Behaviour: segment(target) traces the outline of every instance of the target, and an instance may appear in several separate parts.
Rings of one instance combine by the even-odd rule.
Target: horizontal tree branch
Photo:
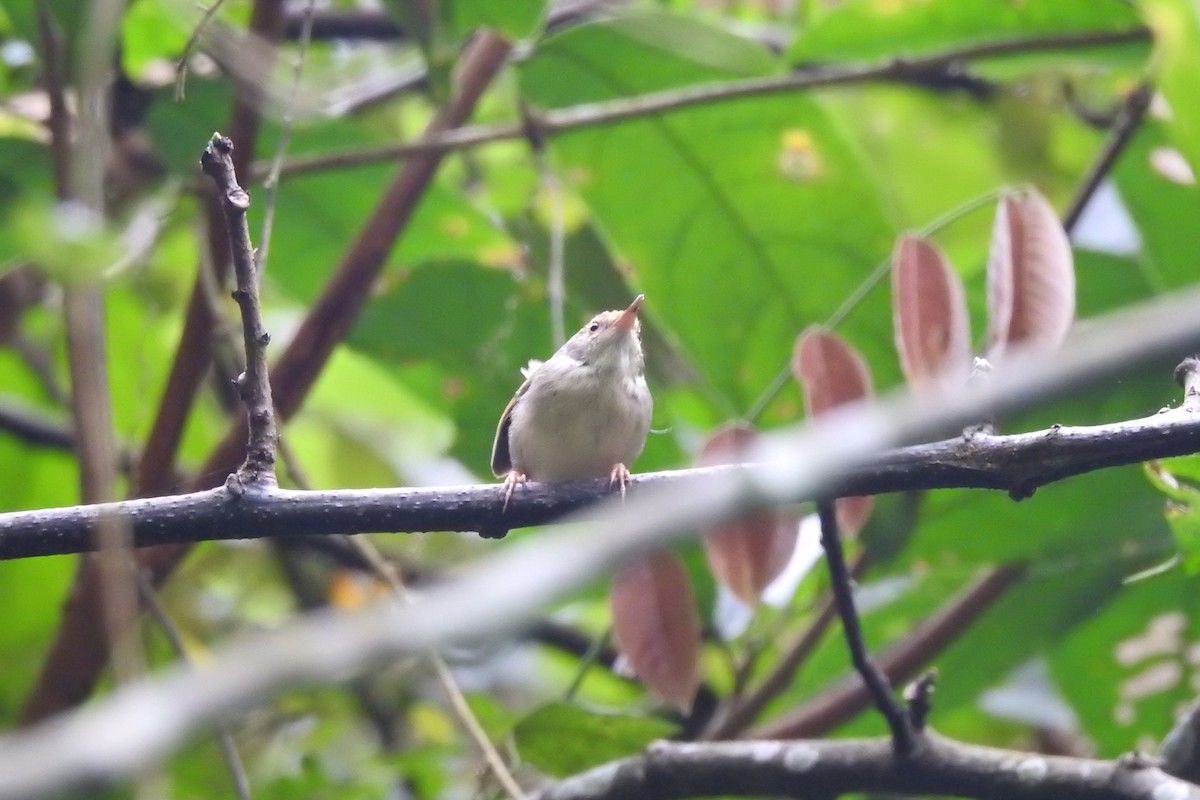
[[[938,430],[1025,408],[1163,356],[1200,349],[1200,293],[1191,290],[1101,318],[1075,332],[1055,355],[1017,355],[985,383],[945,396],[940,403],[902,394],[874,404],[841,407],[803,426],[762,437],[751,453],[758,463],[724,475],[646,487],[621,502],[605,502],[602,519],[582,521],[500,548],[443,585],[432,587],[414,604],[379,603],[356,613],[318,613],[219,647],[203,672],[176,667],[155,678],[117,689],[111,696],[17,734],[0,735],[0,798],[21,798],[105,784],[147,769],[179,747],[190,735],[289,686],[320,681],[342,681],[392,657],[503,635],[550,603],[620,565],[683,540],[758,505],[787,503],[804,496],[828,496],[857,468],[888,448],[936,436]],[[1032,767],[1014,773],[1040,784],[1041,764],[1036,757]]]
[[[807,66],[789,74],[697,85],[538,112],[520,122],[479,125],[451,130],[410,143],[290,158],[282,167],[281,178],[327,169],[349,167],[470,148],[493,142],[527,138],[531,128],[543,138],[581,128],[652,116],[697,105],[735,99],[873,81],[929,81],[964,62],[1021,53],[1085,48],[1151,40],[1149,29],[1140,27],[1122,31],[1096,31],[998,40],[968,45],[921,57],[889,59],[879,63],[845,67]],[[266,177],[271,165],[257,162],[251,170],[254,180]]]
[[[171,543],[280,536],[402,532],[464,531],[543,525],[604,498],[609,494],[608,482],[603,479],[555,484],[529,483],[515,493],[507,511],[502,514],[502,487],[496,484],[432,488],[305,491],[255,487],[238,494],[223,487],[184,495],[0,514],[0,559],[84,552],[92,547],[91,527],[102,517],[115,516],[129,520],[136,547]],[[1000,435],[971,431],[959,437],[887,451],[850,471],[835,487],[838,496],[940,488],[988,488],[1008,491],[1015,499],[1026,497],[1045,484],[1099,469],[1200,452],[1200,414],[1183,407],[1139,419],[1097,426],[1055,428],[1022,434]],[[649,486],[667,486],[737,473],[743,466],[730,465],[633,475],[630,492]]]
[[[1151,798],[1200,799],[1200,788],[1171,776],[1142,759],[1128,757],[1113,761],[1059,757],[968,745],[928,733],[919,739],[917,748],[907,757],[896,757],[888,738],[828,741],[772,741],[701,743],[657,742],[641,755],[613,762],[565,780],[534,796],[530,800],[641,800],[725,796],[835,797],[852,792],[948,795],[993,800],[1145,800]]]

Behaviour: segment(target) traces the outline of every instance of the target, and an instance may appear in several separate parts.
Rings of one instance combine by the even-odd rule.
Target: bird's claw
[[[502,516],[506,511],[512,496],[514,490],[517,485],[524,485],[528,480],[525,474],[514,470],[510,470],[505,477],[503,484],[504,488],[503,503],[501,512]]]
[[[618,486],[622,500],[624,501],[627,487],[631,474],[628,468],[623,463],[618,463],[613,466],[610,475],[610,490],[614,484]]]

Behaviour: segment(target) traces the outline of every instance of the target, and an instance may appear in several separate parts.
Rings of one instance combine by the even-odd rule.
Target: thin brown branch
[[[854,600],[851,574],[846,564],[833,499],[824,499],[817,504],[821,528],[821,546],[824,551],[831,580],[831,588],[853,665],[861,678],[875,706],[888,723],[895,752],[898,757],[907,757],[920,743],[917,732],[911,724],[906,709],[896,698],[888,678],[871,659]]]
[[[1129,94],[1117,115],[1111,134],[1088,173],[1063,217],[1063,226],[1070,233],[1078,223],[1096,191],[1114,166],[1138,128],[1150,104],[1154,91],[1152,86],[1143,82]]]
[[[543,138],[573,130],[662,114],[693,106],[735,99],[883,80],[912,80],[934,76],[959,63],[1017,53],[1090,47],[1149,40],[1150,32],[1143,27],[1124,31],[1101,31],[992,41],[910,59],[891,59],[875,64],[846,67],[811,67],[790,74],[693,86],[545,111],[518,122],[475,126],[448,131],[413,143],[331,153],[290,159],[282,169],[283,178],[318,170],[349,167],[471,148],[494,142],[525,138],[532,124]],[[256,179],[266,175],[269,165],[255,164],[252,174]]]
[[[213,334],[217,316],[209,299],[209,285],[225,287],[232,258],[220,198],[213,191],[205,191],[205,206],[208,258],[203,261],[190,297],[183,330],[143,455],[134,491],[138,497],[160,494],[173,488],[169,479],[186,422],[200,387],[213,361]],[[233,162],[235,175],[246,175],[253,156],[262,116],[251,87],[238,83],[228,131],[234,147]],[[271,44],[278,40],[285,3],[281,0],[255,0],[249,24],[249,33],[256,42]],[[204,263],[211,266],[211,273],[206,275]]]
[[[251,486],[276,485],[274,465],[278,437],[275,420],[266,354],[270,338],[263,323],[259,298],[257,270],[246,217],[250,202],[249,196],[237,182],[232,159],[232,141],[215,133],[201,156],[202,170],[214,181],[224,209],[237,286],[233,294],[241,310],[246,367],[245,373],[238,380],[239,392],[247,409],[248,433],[245,459],[237,474],[243,488]]]
[[[1010,565],[989,570],[898,643],[883,653],[878,660],[879,667],[892,683],[899,684],[911,679],[948,645],[954,641],[1002,596],[1022,579],[1025,573],[1024,565]],[[841,682],[798,708],[747,733],[749,738],[795,738],[820,736],[849,720],[868,707],[872,701],[871,695],[859,677],[855,675]]]
[[[847,794],[928,795],[979,798],[983,800],[1132,800],[1151,797],[1200,798],[1200,788],[1165,774],[1157,768],[1128,758],[1111,761],[1059,757],[969,745],[931,734],[916,751],[902,759],[892,752],[889,739],[822,741],[774,741],[696,744],[657,742],[643,754],[601,766],[565,780],[535,796],[536,800],[663,800],[674,798],[754,796],[835,797]]]

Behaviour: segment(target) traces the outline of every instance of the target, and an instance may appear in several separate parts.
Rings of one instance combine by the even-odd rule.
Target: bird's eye
[[[600,326],[600,322],[593,321],[588,327],[589,332],[595,332],[599,330]]]

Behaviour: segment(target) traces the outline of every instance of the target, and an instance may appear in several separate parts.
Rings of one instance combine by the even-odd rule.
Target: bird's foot
[[[623,463],[618,463],[613,466],[610,475],[610,489],[615,485],[619,487],[620,494],[623,502],[624,501],[627,487],[631,474],[628,468]]]
[[[505,477],[503,484],[504,488],[503,503],[501,512],[502,516],[506,511],[512,496],[514,490],[517,485],[524,485],[528,479],[525,474],[516,470],[510,470]]]

